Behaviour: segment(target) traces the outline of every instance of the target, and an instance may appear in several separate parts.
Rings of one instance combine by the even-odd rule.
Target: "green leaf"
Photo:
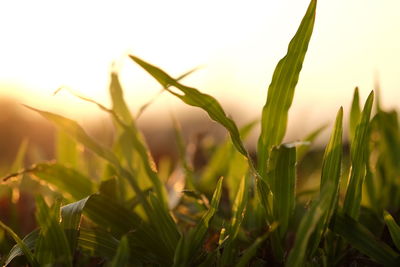
[[[324,216],[329,208],[332,196],[329,192],[333,192],[334,184],[330,184],[324,187],[324,190],[321,194],[319,199],[313,202],[310,209],[304,214],[297,231],[294,246],[290,252],[285,266],[295,267],[296,266],[304,266],[305,259],[307,250],[309,248],[308,244],[310,239],[317,228],[320,221],[324,219]]]
[[[113,259],[111,263],[111,267],[128,266],[129,262],[130,249],[129,246],[128,240],[126,236],[123,236],[119,244],[116,254]]]
[[[158,241],[164,243],[167,251],[173,259],[174,252],[180,238],[180,236],[178,228],[170,214],[164,209],[162,203],[152,194],[150,194],[150,202],[152,209],[150,220],[155,229],[160,240]]]
[[[162,89],[155,94],[149,101],[141,106],[138,111],[136,117],[137,120],[149,106],[165,91],[163,87]],[[195,68],[190,70],[184,73],[177,78],[176,77],[176,81],[179,81],[183,79],[191,74],[197,70],[198,70],[199,66]]]
[[[267,171],[267,162],[270,149],[274,146],[280,144],[286,131],[288,116],[288,111],[292,103],[295,89],[312,33],[315,19],[316,6],[317,0],[311,0],[306,13],[295,35],[289,44],[287,55],[280,60],[274,72],[271,83],[268,89],[268,95],[266,103],[262,111],[261,132],[258,142],[258,168],[260,175],[264,178]]]
[[[95,186],[92,180],[74,169],[55,163],[49,162],[51,163],[40,163],[33,166],[29,171],[31,174],[39,180],[48,183],[54,187],[58,188],[58,191],[66,195],[71,196],[73,200],[79,200],[93,193]]]
[[[324,213],[323,219],[320,220],[312,237],[309,244],[311,255],[315,252],[323,235],[326,231],[332,215],[337,206],[339,191],[341,172],[342,155],[343,153],[342,149],[343,119],[343,108],[341,107],[337,114],[335,124],[328,144],[325,150],[323,160],[321,173],[320,194],[329,194],[330,198],[330,203],[328,209]],[[331,187],[326,193],[326,187]]]
[[[166,190],[158,176],[155,168],[155,164],[151,156],[150,152],[147,148],[143,138],[135,125],[133,120],[127,124],[123,121],[115,111],[107,108],[101,104],[93,100],[78,95],[72,92],[73,95],[85,101],[95,104],[102,110],[110,114],[115,123],[122,128],[122,136],[126,138],[120,138],[120,140],[129,141],[118,144],[124,148],[125,156],[129,160],[133,151],[136,151],[138,154],[145,172],[146,174],[154,185],[155,192],[161,200],[166,210],[168,207],[168,202]],[[116,167],[120,175],[127,178],[133,188],[140,198],[146,212],[149,207],[144,195],[140,188],[138,183],[134,177],[131,170],[129,171],[123,168],[118,160],[116,162],[108,161]],[[122,100],[122,90],[120,96],[115,101],[114,106],[120,104]]]
[[[114,256],[117,250],[120,242],[109,233],[103,230],[99,229],[93,229],[81,228],[78,239],[78,245],[83,251],[88,252],[92,255],[99,256],[111,260]]]
[[[258,249],[269,236],[276,228],[278,224],[272,224],[268,231],[260,237],[259,237],[252,243],[250,247],[246,249],[244,253],[241,257],[239,261],[235,266],[236,267],[242,267],[249,266],[248,263],[249,263],[256,253]]]
[[[399,249],[400,251],[400,227],[395,221],[391,215],[386,211],[384,211],[384,219],[387,225],[392,239],[398,250]]]
[[[248,202],[248,192],[249,188],[248,181],[248,176],[244,175],[241,180],[232,208],[232,218],[230,223],[227,227],[226,231],[221,231],[220,239],[226,237],[227,239],[224,245],[224,249],[221,256],[220,262],[220,266],[225,266],[233,262],[235,253],[236,251],[234,247],[235,242],[237,238],[241,225],[246,213],[246,209]]]
[[[79,157],[80,155],[77,142],[67,135],[64,131],[60,130],[57,131],[56,144],[56,155],[57,163],[68,166],[69,167],[76,168],[74,169],[79,170],[79,162],[80,158]]]
[[[64,230],[70,247],[71,255],[73,255],[76,249],[78,241],[79,231],[81,220],[83,210],[90,196],[79,201],[66,205],[61,208],[61,224]]]
[[[362,186],[364,181],[366,164],[368,159],[366,157],[367,155],[369,131],[369,123],[373,101],[374,94],[372,90],[364,106],[359,123],[356,128],[354,143],[352,144],[350,153],[351,155],[351,170],[350,174],[349,183],[346,194],[343,206],[343,211],[350,216],[355,219],[358,217],[361,202],[362,192]]]
[[[21,240],[15,232],[1,221],[0,222],[0,227],[4,229],[14,240],[17,244],[10,252],[6,260],[5,265],[5,266],[9,264],[15,257],[23,254],[24,255],[31,266],[39,266],[39,265],[35,259],[31,251],[32,247],[30,246],[31,244],[30,240],[31,241],[33,234],[28,237],[24,238],[24,240]]]
[[[103,158],[105,159],[114,165],[118,166],[119,164],[118,160],[115,156],[111,151],[95,142],[92,138],[88,136],[82,127],[76,122],[72,120],[56,114],[44,111],[27,106],[26,107],[39,113],[41,115],[52,122],[58,127],[62,130],[66,132],[75,139]]]
[[[111,80],[109,88],[109,92],[111,97],[112,103],[112,109],[123,122],[128,125],[132,124],[134,122],[132,116],[126,103],[123,96],[123,91],[116,72],[112,72],[111,75]]]
[[[377,238],[369,231],[365,227],[349,216],[341,213],[337,213],[332,222],[330,229],[342,237],[355,248],[372,259],[381,264],[387,266],[399,266],[399,259],[400,255],[391,249],[389,246],[382,242],[377,240]]]
[[[246,150],[241,140],[239,131],[233,120],[228,117],[223,109],[216,99],[209,95],[202,93],[196,89],[181,84],[162,70],[142,60],[135,56],[130,55],[130,58],[138,64],[158,81],[167,91],[181,99],[185,103],[192,106],[199,107],[207,112],[211,119],[219,123],[227,129],[230,134],[233,143],[239,152],[246,156],[248,152]],[[183,94],[176,93],[168,88],[172,86],[177,88]]]
[[[232,179],[235,179],[234,175],[238,174],[241,180],[242,175],[247,172],[246,167],[241,169],[242,165],[248,166],[247,157],[243,165],[244,158],[243,160],[243,154],[237,155],[239,153],[235,149],[230,140],[226,140],[221,144],[219,144],[210,158],[207,165],[205,166],[201,177],[199,180],[199,187],[201,191],[206,192],[212,193],[211,189],[215,186],[216,181],[218,177],[222,176],[226,177],[225,181],[228,183],[233,182]],[[242,138],[246,138],[254,127],[258,124],[258,120],[248,123],[242,127],[239,131]],[[240,181],[233,185],[237,186]],[[236,192],[229,192],[233,194]]]
[[[241,224],[245,215],[247,203],[248,201],[248,189],[249,191],[248,182],[248,176],[244,175],[240,183],[238,191],[236,195],[236,197],[232,207],[232,215],[230,235],[230,240],[234,240],[237,236],[238,235]]]
[[[64,264],[68,266],[72,266],[72,257],[71,252],[66,235],[59,223],[60,221],[60,202],[56,201],[54,205],[50,208],[47,205],[41,196],[37,196],[36,205],[37,210],[36,215],[37,221],[40,227],[40,232],[35,248],[35,255],[38,262],[42,265],[53,263],[57,263]]]
[[[285,144],[273,148],[270,157],[267,176],[274,198],[273,199],[273,216],[275,221],[279,222],[278,231],[281,239],[284,238],[294,211],[295,203],[296,166],[296,147],[289,144]]]
[[[358,87],[356,87],[354,93],[353,99],[351,107],[350,116],[350,135],[349,133],[350,142],[352,145],[355,136],[356,128],[359,122],[361,113],[360,107],[359,92]]]
[[[210,208],[202,217],[196,226],[186,235],[182,235],[175,251],[174,262],[173,266],[175,267],[182,266],[180,267],[189,266],[190,262],[193,261],[197,254],[203,244],[207,232],[209,227],[209,223],[218,209],[219,204],[222,192],[222,186],[223,178],[220,178],[218,182],[211,201]]]
[[[106,229],[110,229],[112,233],[118,236],[121,236],[132,230],[136,229],[142,221],[136,214],[120,205],[116,201],[103,195],[95,194],[89,197],[85,204],[84,212],[92,221]]]
[[[86,133],[80,125],[74,121],[59,115],[29,107],[27,107],[37,112],[55,124],[60,128],[68,133],[73,138],[87,147],[99,156],[103,158],[113,165],[117,170],[119,175],[127,179],[137,195],[139,196],[141,202],[144,206],[145,213],[148,211],[149,205],[146,199],[137,182],[131,173],[122,167],[117,157],[108,149],[100,145],[91,138]],[[152,174],[153,179],[157,184],[156,174],[152,170],[148,163],[146,166],[146,170]],[[108,112],[114,113],[101,105],[92,100],[80,97],[87,101],[92,102],[96,104],[102,109]],[[141,147],[140,153],[143,158],[147,158],[148,156],[145,148]],[[160,186],[159,185],[156,189],[163,199],[165,199],[165,197]],[[124,125],[122,121],[120,125]]]

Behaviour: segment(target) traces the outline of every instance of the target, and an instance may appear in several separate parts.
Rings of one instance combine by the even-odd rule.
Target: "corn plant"
[[[362,108],[357,88],[355,91],[350,114],[350,149],[349,162],[345,162],[343,138],[343,108],[339,108],[322,160],[319,190],[309,193],[309,201],[302,200],[303,193],[297,187],[297,166],[307,156],[308,146],[325,127],[318,129],[300,142],[283,143],[287,125],[288,114],[313,30],[317,1],[312,0],[295,35],[289,44],[287,53],[278,63],[269,86],[267,99],[261,113],[261,128],[255,157],[244,145],[244,139],[259,121],[240,127],[229,117],[216,99],[194,88],[185,85],[180,82],[188,73],[176,79],[157,67],[131,54],[130,59],[151,75],[164,89],[188,105],[202,109],[215,121],[227,130],[229,138],[214,149],[205,167],[197,169],[193,162],[177,122],[174,123],[179,156],[174,172],[170,172],[154,162],[145,140],[136,123],[137,116],[132,115],[125,101],[117,72],[111,72],[110,94],[112,102],[111,108],[81,96],[76,96],[92,103],[111,116],[115,134],[113,146],[105,146],[89,136],[77,122],[50,112],[28,107],[58,126],[55,161],[44,162],[22,169],[21,159],[26,149],[22,147],[14,167],[10,168],[10,174],[3,179],[3,187],[21,179],[36,181],[42,193],[36,195],[35,206],[36,229],[23,237],[16,234],[16,229],[0,221],[2,244],[10,237],[16,244],[1,259],[2,265],[59,266],[322,266],[374,265],[400,266],[400,228],[398,224],[400,197],[400,130],[396,111],[385,112],[378,101],[373,110],[374,92],[370,94]],[[348,173],[342,168],[346,163],[351,167]]]

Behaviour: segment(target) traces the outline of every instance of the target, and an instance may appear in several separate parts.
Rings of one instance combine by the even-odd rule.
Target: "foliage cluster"
[[[175,79],[160,69],[132,55],[131,59],[157,80],[165,90],[179,98],[188,105],[200,108],[229,132],[230,138],[216,147],[206,166],[199,170],[193,167],[187,147],[176,122],[176,139],[180,154],[179,162],[173,171],[168,164],[155,164],[137,127],[136,120],[127,107],[117,73],[112,73],[110,87],[112,107],[108,108],[89,99],[81,98],[95,104],[110,115],[115,127],[116,136],[112,147],[107,147],[94,140],[73,120],[48,112],[31,108],[52,122],[60,129],[57,142],[57,157],[55,162],[42,162],[18,172],[27,145],[22,146],[9,176],[4,181],[19,179],[21,184],[39,182],[36,186],[51,188],[45,194],[36,196],[35,215],[38,228],[21,239],[15,232],[18,222],[11,223],[12,228],[0,221],[2,252],[6,249],[7,238],[11,237],[16,243],[1,259],[3,265],[58,266],[311,266],[372,265],[398,266],[400,253],[400,227],[396,222],[400,209],[400,132],[396,111],[382,111],[378,100],[373,108],[374,92],[370,94],[362,108],[356,88],[350,114],[350,156],[348,164],[343,157],[343,108],[339,109],[322,161],[319,191],[301,192],[296,188],[296,165],[306,154],[308,146],[322,129],[316,130],[301,142],[282,143],[286,130],[288,113],[313,29],[317,0],[312,0],[295,35],[289,45],[287,54],[278,63],[268,90],[268,97],[261,115],[261,128],[255,161],[243,144],[243,140],[258,122],[252,122],[240,128],[227,115],[216,99],[180,82],[182,77]],[[12,197],[16,189],[3,184],[1,195]],[[89,158],[81,148],[92,151]],[[348,172],[343,168],[344,163],[351,165]]]

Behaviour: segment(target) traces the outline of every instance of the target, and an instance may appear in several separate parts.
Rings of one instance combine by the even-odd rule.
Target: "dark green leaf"
[[[113,259],[111,263],[111,267],[117,267],[124,266],[128,266],[129,262],[130,249],[129,246],[128,240],[126,236],[123,236],[119,244],[116,254]]]
[[[201,219],[195,227],[186,235],[182,235],[175,251],[174,262],[174,267],[182,266],[180,267],[188,266],[191,261],[196,257],[198,252],[203,244],[207,232],[209,227],[210,222],[216,212],[218,208],[222,192],[222,183],[223,179],[221,177],[218,182],[211,201],[210,209],[203,215]]]
[[[35,266],[33,267],[39,266],[39,265],[35,259],[31,251],[32,247],[31,246],[31,240],[34,239],[34,234],[30,235],[28,239],[28,237],[24,238],[24,240],[21,240],[15,232],[1,221],[0,222],[0,227],[4,229],[14,240],[17,244],[18,247],[14,247],[10,252],[7,258],[5,265],[8,265],[15,257],[23,254],[26,258],[30,265]]]
[[[61,224],[64,230],[70,247],[71,255],[73,255],[77,246],[78,240],[79,231],[81,220],[83,210],[90,196],[86,198],[76,202],[66,205],[61,208]]]
[[[394,244],[396,245],[397,249],[399,249],[400,251],[400,227],[395,221],[391,215],[386,211],[384,211],[384,219],[387,225],[391,236]]]
[[[67,266],[72,266],[72,257],[71,252],[66,235],[59,223],[60,221],[60,202],[56,201],[51,208],[48,207],[43,198],[38,196],[36,202],[36,218],[40,228],[40,232],[35,248],[35,255],[38,262],[42,265],[53,263],[65,264]]]
[[[333,221],[330,227],[332,231],[341,236],[355,248],[361,252],[377,262],[386,266],[399,266],[399,259],[400,255],[394,251],[388,246],[384,243],[377,240],[375,236],[363,226],[359,223],[346,214],[338,213],[333,219]]]
[[[109,233],[103,230],[97,229],[91,229],[81,228],[79,233],[78,244],[79,247],[86,252],[90,252],[90,254],[103,257],[107,259],[112,259],[116,252],[120,242],[116,239]]]
[[[309,241],[312,235],[315,231],[320,221],[324,219],[324,215],[329,208],[330,203],[333,195],[329,192],[333,192],[334,187],[333,184],[327,184],[327,186],[324,186],[324,190],[321,194],[320,198],[312,203],[311,207],[304,215],[301,221],[296,234],[296,239],[293,247],[289,255],[285,266],[295,267],[296,266],[304,266],[307,249],[309,248]]]
[[[242,267],[249,266],[248,264],[255,255],[258,249],[268,237],[272,231],[273,232],[276,229],[277,225],[278,224],[272,224],[269,230],[264,234],[260,237],[257,238],[249,248],[247,248],[243,255],[241,257],[239,261],[235,266],[236,267]]]

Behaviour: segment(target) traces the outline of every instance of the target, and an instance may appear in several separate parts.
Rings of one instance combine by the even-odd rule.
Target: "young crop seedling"
[[[213,149],[206,165],[200,168],[193,163],[178,123],[174,121],[179,157],[174,173],[160,163],[154,162],[143,136],[125,101],[117,71],[111,73],[110,92],[112,107],[108,108],[90,99],[79,97],[96,105],[111,117],[115,134],[113,145],[106,146],[94,139],[75,121],[53,113],[30,107],[58,127],[55,161],[39,163],[24,169],[21,162],[26,151],[26,145],[21,146],[21,151],[2,186],[8,187],[11,180],[35,184],[38,192],[29,192],[36,196],[35,207],[36,229],[23,237],[19,237],[17,225],[0,223],[1,264],[7,266],[281,266],[400,266],[400,182],[400,130],[396,111],[384,111],[378,101],[374,107],[374,91],[370,94],[361,109],[358,88],[355,91],[350,114],[350,153],[347,161],[343,140],[343,108],[340,107],[322,158],[318,190],[302,191],[298,188],[298,165],[307,159],[307,146],[325,127],[317,129],[301,142],[283,143],[291,104],[313,30],[316,12],[317,0],[311,0],[298,29],[288,47],[287,54],[278,62],[268,89],[268,95],[261,113],[261,126],[255,158],[243,143],[258,121],[238,127],[214,97],[181,83],[185,76],[175,79],[164,71],[134,55],[129,55],[130,59],[151,75],[165,90],[189,105],[204,110],[209,117],[227,130],[230,137]],[[173,181],[183,182],[182,187],[176,186]],[[348,175],[343,166],[348,164],[350,168]],[[82,146],[92,154],[81,150]]]

